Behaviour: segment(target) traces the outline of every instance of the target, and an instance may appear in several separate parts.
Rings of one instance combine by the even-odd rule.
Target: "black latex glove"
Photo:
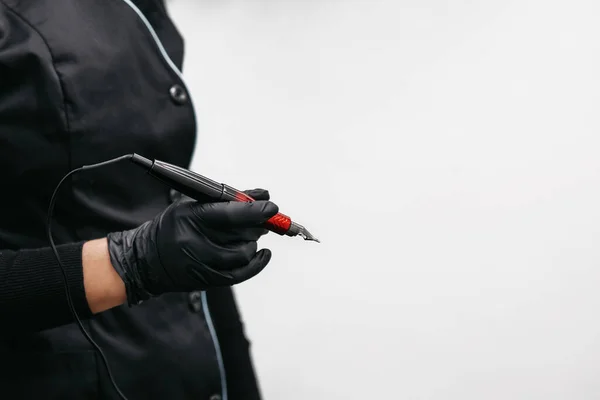
[[[278,212],[278,207],[268,200],[269,194],[266,190],[256,189],[245,192],[257,200],[253,202],[236,202],[200,203],[186,197],[169,207],[155,218],[132,230],[107,234],[109,253],[112,264],[125,283],[129,305],[137,304],[151,297],[170,292],[185,292],[233,285],[251,278],[263,270],[270,260],[271,252],[267,249],[257,250],[257,240],[268,231],[261,225]]]

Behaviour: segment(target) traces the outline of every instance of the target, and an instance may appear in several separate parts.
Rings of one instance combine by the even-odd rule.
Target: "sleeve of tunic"
[[[68,304],[63,275],[51,248],[43,248],[16,251],[0,250],[0,336],[5,336],[51,328],[73,322],[74,320]],[[86,298],[83,280],[82,253],[83,242],[56,246],[66,273],[68,285],[75,308],[80,318],[88,318],[91,314]]]

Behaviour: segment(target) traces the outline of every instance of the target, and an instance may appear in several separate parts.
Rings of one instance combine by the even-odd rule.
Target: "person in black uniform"
[[[180,72],[184,53],[183,41],[161,0],[0,0],[0,399],[118,399],[100,358],[79,330],[68,306],[62,274],[46,238],[46,220],[49,201],[57,182],[72,169],[132,153],[188,167],[195,147],[196,123],[193,104]],[[258,239],[267,232],[260,225],[278,211],[265,190],[252,190],[256,203],[200,203],[182,197],[128,162],[76,173],[62,186],[56,203],[53,232],[76,310],[87,330],[106,355],[117,384],[129,399],[259,400],[260,396],[247,340],[231,286],[255,276],[268,264],[271,254],[268,249],[258,250]]]

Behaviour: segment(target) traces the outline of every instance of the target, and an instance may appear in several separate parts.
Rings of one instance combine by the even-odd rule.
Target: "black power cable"
[[[106,357],[97,343],[93,340],[85,329],[74,307],[71,295],[65,270],[62,264],[51,233],[51,224],[56,196],[60,187],[65,180],[75,173],[80,171],[93,169],[115,163],[124,160],[133,158],[133,154],[129,154],[113,159],[95,164],[82,166],[71,171],[63,177],[55,189],[50,201],[47,219],[47,236],[59,266],[62,272],[66,291],[67,299],[70,309],[81,331],[88,341],[98,352],[102,359],[112,385],[122,400],[128,400],[119,388],[114,379]]]

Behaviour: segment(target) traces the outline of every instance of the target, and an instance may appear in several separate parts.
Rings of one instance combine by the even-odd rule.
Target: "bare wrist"
[[[87,299],[90,309],[95,314],[123,304],[126,302],[126,295],[125,284],[111,264],[106,237],[86,242],[84,244],[82,252],[84,285]]]

